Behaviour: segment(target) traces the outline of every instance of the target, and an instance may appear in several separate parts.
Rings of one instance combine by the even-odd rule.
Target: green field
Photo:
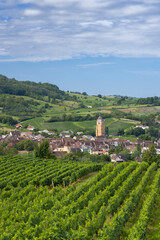
[[[129,163],[113,164],[107,164],[103,165],[89,162],[82,162],[65,160],[44,160],[28,158],[12,157],[0,157],[0,214],[1,218],[0,225],[0,240],[27,240],[32,239],[43,240],[69,240],[74,239],[91,240],[95,239],[104,240],[108,240],[151,239],[158,240],[160,230],[159,226],[160,212],[159,190],[160,180],[160,171],[155,163],[149,166],[144,162],[140,164],[136,162]]]
[[[122,118],[124,113],[130,113],[134,116],[139,116],[137,117],[146,116],[150,114],[160,113],[160,106],[155,106],[151,107],[146,105],[136,105],[136,99],[127,99],[119,105],[117,105],[118,98],[113,97],[113,98],[106,97],[102,98],[95,96],[82,95],[82,94],[69,93],[70,96],[75,97],[76,101],[70,100],[62,100],[56,99],[56,103],[47,102],[29,97],[25,96],[22,97],[18,96],[14,97],[19,99],[23,98],[25,102],[26,101],[35,101],[40,105],[30,105],[32,112],[33,116],[30,116],[24,113],[22,114],[21,119],[25,118],[21,122],[26,126],[26,124],[31,125],[40,130],[48,129],[49,130],[57,129],[59,131],[65,130],[82,131],[84,130],[95,131],[96,123],[95,119],[91,121],[75,122],[48,122],[51,117],[55,117],[62,118],[63,114],[74,116],[80,115],[81,116],[86,116],[88,113],[92,116],[97,113],[101,112],[102,114],[105,113],[112,114],[111,117],[106,119],[106,126],[109,127],[109,134],[117,133],[118,129],[126,129],[135,125],[139,123],[138,121],[133,121]],[[9,126],[6,124],[0,124],[1,130],[14,130],[16,126]],[[18,120],[19,118],[16,111],[15,117],[13,114],[12,117]],[[2,94],[8,98],[14,95]],[[0,107],[0,115],[5,115],[2,110]],[[83,107],[80,107],[80,103],[84,105]],[[86,106],[92,106],[91,109]],[[47,103],[48,107],[44,108]],[[25,121],[25,119],[31,119]],[[35,111],[35,116],[33,115]],[[122,115],[117,115],[122,113]],[[40,111],[40,113],[37,112]]]
[[[73,122],[67,122],[69,121],[61,122],[57,122],[49,123],[44,121],[43,118],[37,118],[33,119],[25,121],[25,123],[32,125],[36,128],[40,129],[46,129],[50,130],[57,129],[58,131],[67,130],[77,131],[90,130],[95,131],[96,127],[96,120],[85,121]],[[115,133],[119,130],[117,129],[126,129],[135,125],[138,123],[137,121],[121,119],[110,118],[106,118],[108,119],[105,119],[105,124],[108,128],[109,126],[109,133]]]

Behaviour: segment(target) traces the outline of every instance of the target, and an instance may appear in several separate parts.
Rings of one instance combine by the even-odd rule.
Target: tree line
[[[68,94],[63,91],[60,90],[56,85],[48,83],[40,83],[42,82],[37,83],[29,81],[18,81],[13,78],[11,79],[3,75],[0,75],[0,87],[1,85],[0,91],[1,95],[2,93],[9,94],[23,96],[28,96],[33,98],[50,102],[50,101],[54,101],[55,99],[72,100],[72,97]]]

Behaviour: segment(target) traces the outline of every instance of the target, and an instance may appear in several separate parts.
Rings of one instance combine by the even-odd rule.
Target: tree
[[[156,152],[155,146],[153,145],[149,145],[149,149],[145,151],[144,152],[142,157],[142,161],[149,162],[147,163],[152,164],[153,162],[157,162],[158,160],[158,156]]]
[[[109,129],[106,125],[105,130],[105,132],[108,137],[109,134]]]
[[[29,151],[33,151],[34,149],[34,147],[35,145],[33,141],[29,139],[24,139],[26,140],[23,140],[18,143],[17,144],[17,149],[21,151],[24,150]]]
[[[79,108],[85,108],[85,106],[82,101],[79,105]]]
[[[150,127],[148,131],[148,132],[150,135],[151,136],[157,138],[158,138],[159,132],[160,131],[156,128],[152,127]]]
[[[115,150],[115,153],[118,154],[122,151],[123,151],[123,145],[122,144],[118,144],[118,145]]]
[[[111,147],[108,151],[109,154],[113,154],[115,152],[115,148],[113,147]]]
[[[141,154],[141,146],[139,142],[137,145],[137,153],[139,157]]]
[[[140,127],[137,127],[133,129],[133,135],[135,135],[137,137],[143,134],[145,134],[145,130]]]
[[[117,135],[120,136],[124,135],[124,129],[118,129]]]
[[[98,94],[97,97],[102,98],[102,95],[100,94]]]
[[[153,138],[147,134],[143,134],[145,135],[140,135],[139,138],[143,140],[151,140]]]
[[[49,147],[49,143],[48,140],[43,140],[45,141],[41,142],[39,146],[38,145],[35,151],[35,156],[38,157],[43,158],[47,158],[51,157],[51,151]]]
[[[100,155],[100,160],[98,161],[103,162],[110,162],[111,160],[109,155],[102,155],[101,157]]]

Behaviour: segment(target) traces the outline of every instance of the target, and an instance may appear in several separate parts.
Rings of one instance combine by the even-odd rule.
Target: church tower
[[[105,121],[100,115],[97,120],[96,131],[96,137],[105,137]]]

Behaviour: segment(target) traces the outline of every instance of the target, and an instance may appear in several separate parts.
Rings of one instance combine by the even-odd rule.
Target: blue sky
[[[117,1],[115,0],[0,0],[0,73],[21,80],[29,80],[39,82],[50,82],[57,85],[64,90],[86,92],[90,94],[102,94],[104,95],[115,94],[142,97],[159,95],[160,81],[160,0],[132,0],[128,1],[122,0]]]

